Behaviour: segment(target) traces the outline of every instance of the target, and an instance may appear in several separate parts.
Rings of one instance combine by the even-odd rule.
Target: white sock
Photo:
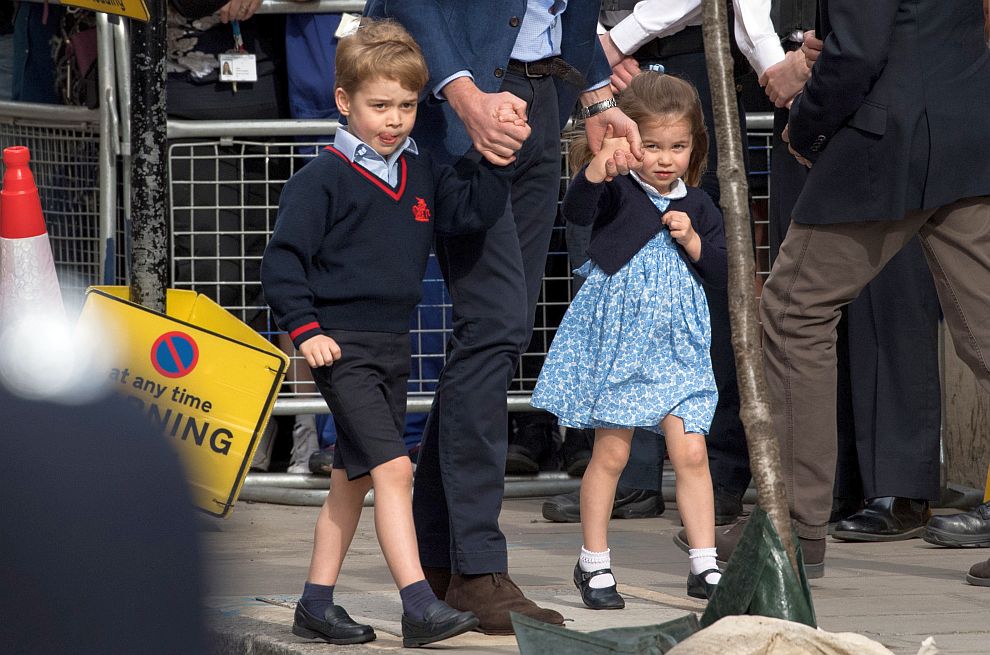
[[[579,566],[582,572],[589,572],[611,568],[610,561],[610,549],[600,552],[595,552],[587,550],[582,545],[579,561]],[[610,587],[616,584],[614,577],[610,574],[601,574],[593,577],[589,582],[589,586],[594,589]]]
[[[693,574],[698,575],[709,569],[717,569],[716,557],[717,553],[717,549],[714,547],[710,548],[691,548],[689,551],[689,557],[690,569]],[[716,584],[720,581],[721,573],[711,573],[703,580],[711,584]]]

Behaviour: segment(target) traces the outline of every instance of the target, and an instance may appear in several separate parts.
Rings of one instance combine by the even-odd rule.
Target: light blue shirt
[[[528,62],[561,55],[562,28],[560,17],[567,7],[568,0],[528,0],[525,14],[510,57],[516,60]],[[437,84],[433,90],[434,95],[443,100],[441,91],[448,83],[460,77],[473,77],[469,70],[461,70],[449,76]],[[592,85],[588,90],[599,88],[608,84],[608,79]]]
[[[525,14],[510,57],[523,62],[535,61],[549,57],[558,56],[561,52],[560,44],[562,31],[560,16],[566,9],[567,0],[528,0]]]
[[[360,166],[391,186],[395,187],[398,181],[398,161],[401,154],[407,150],[413,154],[418,154],[418,149],[413,139],[409,137],[386,159],[370,146],[349,132],[345,126],[340,126],[335,133],[333,146],[350,161]]]

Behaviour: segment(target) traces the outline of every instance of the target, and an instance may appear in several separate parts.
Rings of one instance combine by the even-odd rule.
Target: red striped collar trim
[[[328,145],[324,149],[337,155],[350,165],[354,169],[384,192],[394,200],[398,201],[404,193],[407,180],[407,167],[404,155],[400,155],[400,164],[399,185],[397,189],[393,189],[378,177],[358,164],[350,160],[341,152],[333,147]]]

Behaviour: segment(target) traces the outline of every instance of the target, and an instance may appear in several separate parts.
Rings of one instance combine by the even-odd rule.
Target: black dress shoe
[[[301,603],[297,602],[292,629],[294,635],[310,639],[320,639],[330,644],[341,645],[366,643],[375,640],[376,634],[371,626],[357,623],[352,619],[342,607],[335,605],[328,607],[323,618],[318,618],[308,612]]]
[[[524,475],[538,474],[540,468],[540,461],[552,450],[556,429],[556,418],[546,412],[513,414],[510,419],[512,425],[508,443],[505,470],[507,474]]]
[[[827,534],[832,535],[834,531],[836,523],[848,518],[863,508],[863,501],[861,498],[841,497],[833,497],[832,506],[827,528]]]
[[[836,523],[832,533],[833,537],[840,540],[862,542],[882,542],[903,540],[921,537],[925,530],[925,526],[931,516],[928,501],[897,497],[879,497],[868,499],[864,507],[849,517]]]
[[[423,620],[417,620],[403,614],[401,622],[403,641],[403,646],[407,648],[421,646],[449,638],[471,630],[478,626],[479,620],[472,612],[456,610],[439,599],[431,603],[425,611]]]
[[[580,569],[579,562],[574,569],[574,582],[580,593],[584,604],[589,608],[598,610],[615,609],[622,609],[625,605],[624,600],[617,592],[615,584],[604,588],[590,588],[590,580],[598,575],[607,574],[612,574],[611,569],[608,568],[590,572],[585,572]]]
[[[708,569],[699,574],[689,573],[687,581],[687,594],[692,597],[702,599],[710,599],[718,587],[718,583],[708,583],[707,576],[712,573],[722,573],[716,568],[712,569]]]
[[[973,511],[952,515],[934,516],[929,520],[923,537],[926,542],[945,547],[990,547],[990,501],[977,506]]]
[[[745,514],[734,523],[726,526],[721,526],[715,530],[717,554],[717,563],[719,567],[725,567],[742,535],[747,524],[749,514]],[[807,579],[815,579],[824,577],[824,558],[826,547],[826,539],[807,539],[803,537],[799,537],[805,569],[805,575]],[[685,529],[681,529],[673,538],[674,543],[685,552],[689,552],[690,548]]]
[[[665,510],[665,504],[660,492],[620,487],[616,491],[611,518],[622,519],[650,518],[662,515]],[[542,504],[542,514],[544,518],[553,522],[572,523],[580,522],[580,490],[552,497]]]

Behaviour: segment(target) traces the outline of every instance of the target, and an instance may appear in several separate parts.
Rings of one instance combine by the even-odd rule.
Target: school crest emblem
[[[412,210],[415,221],[420,222],[429,222],[430,220],[431,212],[423,198],[417,197],[417,203],[412,208]]]

